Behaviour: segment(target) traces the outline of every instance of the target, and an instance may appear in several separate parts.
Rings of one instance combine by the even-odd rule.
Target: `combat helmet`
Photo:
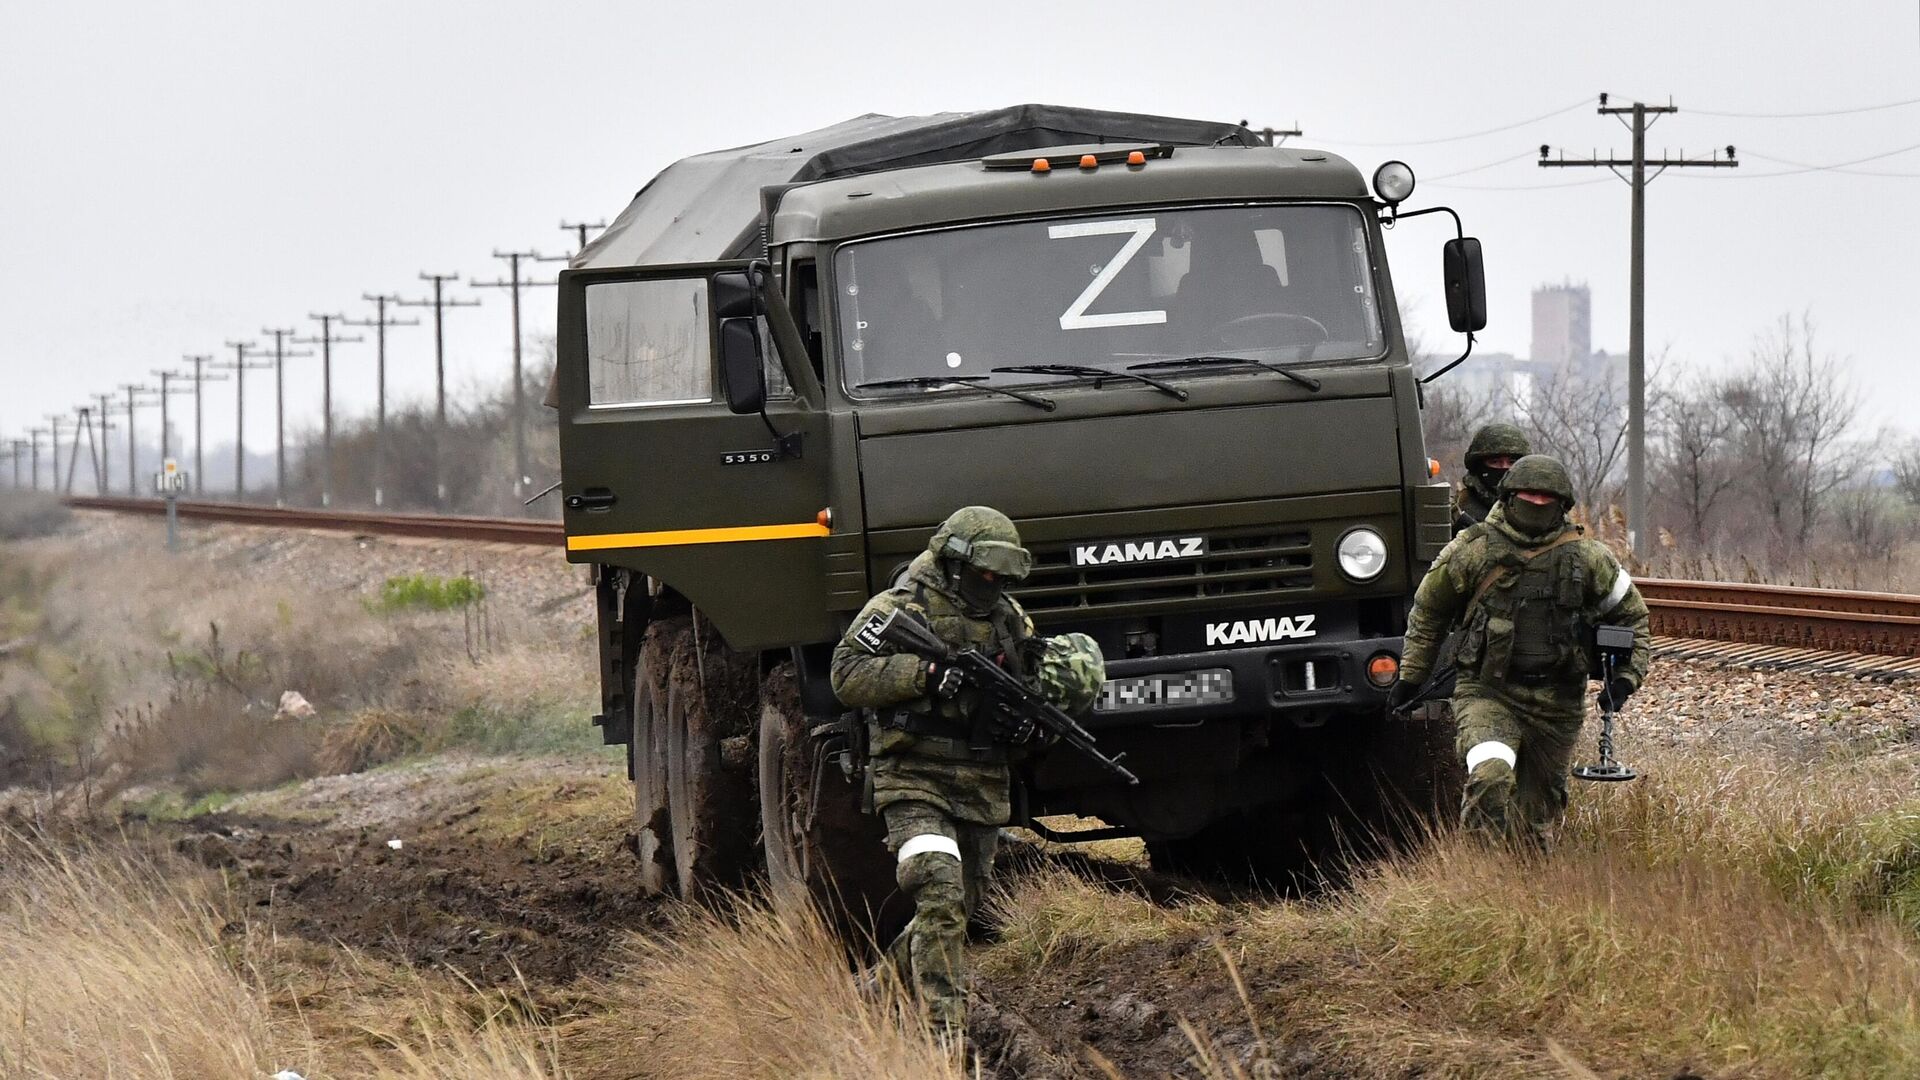
[[[1047,638],[1035,675],[1038,690],[1048,701],[1067,713],[1078,715],[1090,709],[1098,698],[1104,682],[1104,657],[1098,644],[1089,636],[1080,632]]]
[[[948,560],[992,573],[1011,581],[1023,580],[1032,570],[1032,555],[1023,547],[1015,524],[1000,511],[984,506],[968,506],[957,510],[945,520],[930,539],[928,549],[937,559]]]
[[[1517,460],[1532,453],[1528,438],[1518,426],[1504,422],[1493,422],[1484,425],[1475,431],[1465,453],[1465,465],[1469,471],[1479,471],[1489,457],[1508,456]]]
[[[1576,501],[1571,478],[1563,464],[1554,457],[1543,454],[1529,454],[1519,459],[1507,472],[1500,485],[1501,496],[1508,496],[1519,491],[1533,491],[1551,494],[1562,500],[1564,507],[1570,509]]]

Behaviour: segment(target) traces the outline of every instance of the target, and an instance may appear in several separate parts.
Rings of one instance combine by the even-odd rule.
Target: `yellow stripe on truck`
[[[793,539],[823,537],[830,535],[830,528],[816,523],[787,524],[586,535],[571,535],[567,537],[567,550],[576,551]]]

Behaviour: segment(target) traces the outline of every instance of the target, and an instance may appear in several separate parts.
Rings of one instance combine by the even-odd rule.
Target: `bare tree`
[[[1658,442],[1653,449],[1654,495],[1677,530],[1696,550],[1707,546],[1717,523],[1717,511],[1743,477],[1733,452],[1737,424],[1723,397],[1724,386],[1719,380],[1702,376],[1657,393],[1651,409]]]
[[[1627,424],[1624,381],[1611,369],[1588,372],[1569,367],[1549,374],[1535,375],[1529,393],[1508,392],[1508,401],[1528,432],[1535,450],[1558,458],[1570,473],[1579,502],[1596,511],[1613,501],[1615,478],[1626,448]]]
[[[1805,313],[1797,321],[1784,315],[1776,327],[1756,339],[1750,352],[1751,368],[1728,382],[1722,396],[1739,428],[1740,450],[1776,541],[1789,554],[1803,554],[1819,521],[1827,497],[1856,473],[1863,459],[1862,449],[1846,444],[1860,410],[1860,394],[1847,377],[1846,363],[1817,349],[1814,325]]]
[[[1891,455],[1890,466],[1895,488],[1909,503],[1920,506],[1920,440],[1909,440]]]

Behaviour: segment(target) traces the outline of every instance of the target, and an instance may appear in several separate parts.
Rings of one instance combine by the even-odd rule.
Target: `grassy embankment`
[[[1128,971],[1144,993],[1179,1000],[1182,985],[1243,979],[1238,1007],[1201,1022],[1252,1027],[1258,1049],[1250,1064],[1219,1062],[1213,1072],[1275,1064],[1284,1045],[1307,1045],[1359,1076],[1670,1075],[1685,1065],[1707,1076],[1898,1077],[1920,1074],[1920,759],[1908,754],[1796,763],[1773,762],[1756,751],[1716,756],[1676,749],[1641,763],[1648,775],[1635,785],[1578,791],[1564,844],[1549,861],[1525,861],[1448,841],[1411,860],[1377,868],[1344,890],[1312,902],[1157,905],[1054,872],[1015,883],[1005,899],[1006,928],[980,959],[998,981],[1013,981],[1044,971],[1068,984],[1099,971]]]

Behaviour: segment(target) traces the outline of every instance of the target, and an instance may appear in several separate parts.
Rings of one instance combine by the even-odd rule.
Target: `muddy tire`
[[[893,859],[885,846],[885,830],[878,817],[860,812],[859,794],[835,760],[821,760],[820,745],[809,737],[792,664],[780,664],[762,681],[758,752],[762,836],[770,887],[779,895],[809,897],[853,936],[886,944],[911,914],[910,906],[896,888]]]
[[[709,624],[702,628],[703,643],[690,633],[675,653],[667,687],[664,715],[667,792],[674,877],[680,897],[707,902],[730,890],[739,890],[759,867],[756,839],[758,820],[750,759],[746,752],[755,721],[757,657],[734,654],[718,641]]]
[[[677,887],[668,796],[667,685],[672,658],[679,643],[690,635],[690,620],[684,617],[657,621],[647,627],[635,671],[633,738],[630,747],[635,798],[635,853],[639,861],[642,890],[653,895],[672,895]]]

